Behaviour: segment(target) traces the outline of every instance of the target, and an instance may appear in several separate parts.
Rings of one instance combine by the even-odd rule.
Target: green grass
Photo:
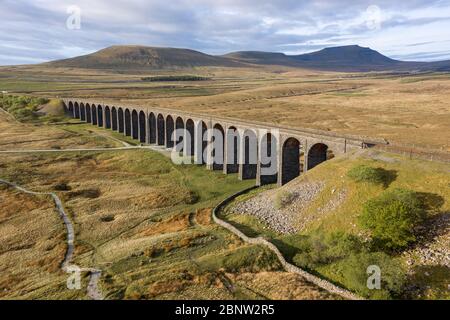
[[[159,232],[154,235],[143,237],[138,235],[141,230],[187,213],[193,213],[200,209],[213,207],[226,197],[254,184],[252,180],[240,181],[236,175],[226,175],[218,171],[207,171],[204,166],[173,164],[168,157],[158,152],[146,149],[103,152],[87,152],[29,155],[19,161],[13,156],[0,159],[2,178],[14,181],[36,190],[52,190],[64,181],[64,190],[58,191],[70,216],[74,221],[77,234],[76,248],[86,248],[83,254],[75,253],[75,263],[84,266],[99,266],[103,271],[101,286],[108,298],[144,298],[163,297],[163,292],[170,289],[172,281],[182,281],[182,275],[188,273],[190,277],[211,277],[214,284],[218,271],[223,269],[235,272],[272,270],[279,269],[277,258],[263,247],[255,246],[244,246],[226,230],[213,224],[207,226],[193,225],[176,232]],[[75,135],[79,135],[91,141],[110,141],[106,138],[94,136],[90,131],[108,135],[113,132],[85,124],[68,124],[55,127]],[[165,200],[161,207],[137,200],[144,209],[133,209],[137,192],[145,196],[139,188],[149,188],[149,195],[158,194]],[[202,286],[189,280],[186,285],[192,298],[214,299],[214,285],[208,285],[201,290],[193,290]],[[123,185],[122,194],[126,209],[118,209],[107,197],[109,188]],[[63,286],[46,287],[48,297],[70,298]],[[149,293],[146,289],[159,283],[169,288],[159,288]],[[126,221],[116,222],[123,210],[128,210]],[[138,246],[131,245],[136,237],[144,242]],[[114,247],[113,253],[102,254],[109,246]],[[156,251],[155,255],[147,256],[145,250]],[[42,298],[41,293],[31,293],[31,297]],[[130,246],[122,250],[115,250],[129,242]],[[253,296],[240,294],[240,298],[254,298]],[[99,228],[94,234],[90,231],[92,227]],[[48,166],[57,166],[53,170],[47,171]],[[177,287],[177,294],[183,294],[182,289]],[[111,226],[105,231],[99,231],[106,226]],[[126,138],[116,134],[122,141]],[[76,297],[84,297],[79,292]],[[223,295],[229,294],[223,289]],[[95,197],[90,196],[95,190]]]
[[[416,192],[426,204],[428,217],[443,214],[450,210],[450,178],[446,164],[426,162],[418,160],[409,160],[396,155],[383,154],[385,161],[378,160],[370,155],[370,151],[358,156],[352,154],[336,158],[310,171],[299,179],[310,182],[316,181],[324,182],[325,186],[320,194],[309,205],[302,213],[303,217],[311,217],[309,222],[301,232],[291,235],[281,235],[276,233],[256,217],[240,214],[233,211],[233,204],[228,205],[222,212],[221,216],[233,224],[246,234],[253,237],[261,235],[270,240],[282,251],[287,260],[292,262],[295,255],[302,252],[305,248],[305,239],[311,238],[318,234],[328,236],[341,232],[359,237],[367,235],[367,231],[361,229],[358,219],[365,203],[385,192],[399,188],[407,189]],[[310,271],[352,289],[360,290],[344,271],[348,268],[347,257],[337,261],[321,264],[311,267]],[[345,200],[337,207],[325,213],[318,214],[318,209],[325,207],[341,190],[345,190]],[[400,256],[394,254],[385,258],[379,257],[385,261],[392,260],[392,265],[403,265],[404,259]],[[241,195],[236,201],[244,201],[264,190],[254,190],[249,194]],[[373,175],[359,174],[366,173],[366,168],[377,168],[369,172],[375,171],[376,184],[372,182]],[[435,285],[430,289],[429,296],[437,295],[443,297]],[[428,282],[436,283],[432,275]],[[436,277],[439,278],[441,273],[436,272]],[[387,297],[374,295],[373,298]],[[363,290],[361,294],[369,294]]]

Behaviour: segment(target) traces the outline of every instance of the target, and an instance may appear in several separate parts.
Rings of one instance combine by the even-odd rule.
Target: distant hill
[[[245,51],[229,53],[223,56],[238,61],[261,65],[279,65],[302,68],[333,71],[361,72],[374,71],[450,71],[450,61],[430,62],[406,62],[392,59],[381,54],[374,50],[356,45],[333,47],[327,48],[311,53],[296,55],[286,55],[282,53],[276,53],[252,51]]]
[[[112,46],[88,55],[45,63],[49,66],[100,69],[131,70],[162,69],[175,69],[207,66],[230,67],[249,67],[257,65],[272,65],[321,70],[351,72],[388,71],[450,71],[450,61],[428,62],[407,62],[391,59],[374,50],[356,45],[326,48],[315,52],[298,55],[288,55],[281,53],[249,51],[232,52],[221,56],[215,56],[188,49],[135,46]]]
[[[186,68],[204,66],[217,66],[232,67],[241,66],[242,63],[221,57],[208,55],[200,52],[188,49],[168,48],[137,46],[112,46],[90,54],[68,59],[61,60],[45,63],[50,66],[61,67],[92,68],[95,69],[158,69],[181,68]]]
[[[352,70],[359,71],[382,70],[395,68],[401,62],[387,57],[372,49],[362,47],[355,45],[350,46],[336,47],[326,48],[316,52],[294,56],[291,57],[304,67],[313,68],[321,68],[335,70]]]

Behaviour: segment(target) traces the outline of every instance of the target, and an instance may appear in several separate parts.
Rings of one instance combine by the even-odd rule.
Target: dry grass
[[[26,195],[0,186],[0,202],[2,206],[0,220],[0,298],[4,299],[15,298],[48,298],[52,297],[46,294],[46,290],[56,290],[65,280],[64,274],[60,270],[60,265],[64,258],[66,249],[65,240],[65,229],[52,205],[52,200],[48,197],[41,197]],[[76,293],[72,292],[68,296],[75,297]]]
[[[213,80],[200,83],[186,82],[156,83],[143,83],[140,79],[143,74],[139,72],[124,74],[93,70],[46,69],[41,66],[32,68],[1,68],[0,75],[6,76],[5,85],[12,86],[11,91],[30,92],[44,96],[73,96],[116,104],[129,104],[144,107],[165,107],[232,117],[239,119],[251,119],[275,124],[335,131],[339,133],[383,138],[393,142],[450,151],[450,132],[447,127],[450,120],[450,108],[447,102],[450,98],[450,77],[445,74],[439,74],[408,76],[375,74],[347,74],[272,67],[246,68],[200,68],[190,70],[159,72],[165,75],[173,75],[189,71],[199,75],[211,77]],[[45,79],[58,82],[33,82],[33,76],[39,73]],[[70,83],[76,79],[83,83]],[[90,80],[86,80],[86,74],[90,74]]]
[[[106,153],[85,152],[50,154],[5,155],[0,158],[1,177],[37,191],[56,191],[63,201],[66,210],[74,223],[76,235],[74,263],[81,267],[94,267],[102,270],[101,288],[107,299],[255,299],[261,297],[254,293],[258,284],[244,286],[224,274],[223,270],[233,270],[236,276],[243,272],[257,273],[281,269],[276,258],[262,247],[246,245],[226,231],[211,222],[211,207],[225,196],[250,185],[252,181],[240,182],[233,176],[227,176],[198,167],[181,167],[173,165],[165,156],[149,151],[121,151]],[[65,249],[65,229],[49,198],[32,197],[2,188],[0,192],[1,203],[7,203],[1,211],[1,278],[2,298],[33,298],[37,299],[56,298],[61,299],[86,298],[85,290],[68,290],[65,285],[67,277],[59,268]],[[0,125],[9,133],[8,137],[0,136],[0,142],[20,140],[31,126],[1,121]],[[32,128],[35,136],[58,135],[62,128],[41,126]],[[284,281],[283,272],[273,274],[273,286]],[[307,291],[317,292],[312,286],[301,286],[305,297],[309,297]],[[193,192],[199,196],[198,203],[191,204],[189,196]],[[89,135],[81,125],[77,130],[89,140]],[[33,148],[42,142],[28,142],[27,147]],[[329,297],[312,293],[315,298]],[[60,144],[66,144],[66,139],[59,139]],[[297,298],[301,295],[285,297]],[[94,139],[88,142],[95,145]]]
[[[309,300],[340,299],[340,297],[329,293],[305,281],[301,276],[294,274],[282,272],[262,272],[257,274],[247,273],[236,275],[230,275],[230,277],[238,285],[253,290],[254,292],[267,299],[282,300]]]

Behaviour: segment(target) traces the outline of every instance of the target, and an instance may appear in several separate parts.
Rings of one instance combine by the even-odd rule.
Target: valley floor
[[[111,132],[74,122],[56,125],[18,123],[0,113],[0,150],[35,149],[51,149],[59,152],[41,152],[22,154],[2,154],[0,161],[0,177],[34,191],[57,192],[74,224],[75,234],[75,247],[73,263],[81,268],[96,268],[102,271],[98,284],[104,299],[332,299],[339,298],[320,289],[294,274],[284,272],[275,256],[263,246],[245,244],[226,230],[211,222],[210,209],[225,197],[254,183],[250,181],[240,182],[235,175],[227,176],[198,167],[176,166],[164,155],[147,149],[128,150],[63,152],[67,148],[87,149],[99,147],[112,148],[122,146],[117,137],[110,139]],[[33,196],[2,185],[0,189],[0,238],[0,299],[86,299],[90,272],[82,271],[81,290],[69,290],[66,285],[68,275],[60,269],[66,249],[65,228],[49,196]]]
[[[10,93],[59,98],[65,97],[75,98],[113,105],[135,105],[141,107],[161,107],[264,122],[274,125],[319,129],[343,134],[387,140],[391,144],[413,149],[431,149],[435,152],[450,152],[450,104],[450,78],[448,73],[404,74],[378,73],[346,73],[324,72],[270,66],[253,68],[200,68],[183,70],[142,72],[136,71],[117,72],[105,70],[50,68],[41,66],[27,67],[0,67],[0,91],[6,90]],[[205,81],[165,81],[147,82],[141,78],[162,75],[171,76],[185,74],[204,76],[210,79]]]

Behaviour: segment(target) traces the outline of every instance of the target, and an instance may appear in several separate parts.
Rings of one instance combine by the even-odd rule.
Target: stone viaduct
[[[325,131],[272,126],[262,123],[161,108],[154,108],[115,106],[78,99],[63,99],[64,107],[67,115],[97,126],[116,131],[139,141],[144,144],[164,146],[169,149],[179,148],[178,152],[192,159],[195,164],[205,164],[208,170],[220,170],[224,173],[238,173],[240,179],[256,179],[256,185],[275,183],[281,186],[321,163],[337,155],[345,153],[352,149],[369,147],[372,143],[353,137],[341,136]]]

